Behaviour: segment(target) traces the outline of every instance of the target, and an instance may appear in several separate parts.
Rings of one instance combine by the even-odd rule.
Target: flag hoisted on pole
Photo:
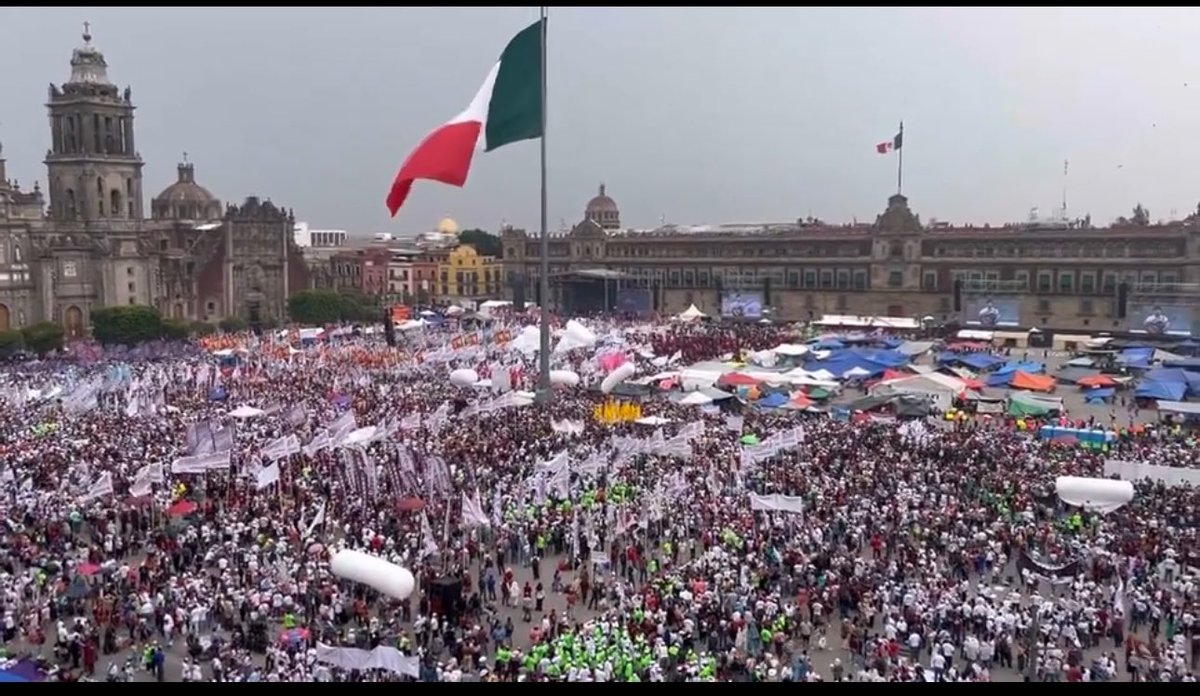
[[[540,333],[539,348],[539,375],[537,397],[540,403],[549,404],[552,394],[552,386],[550,380],[550,319],[548,310],[549,300],[549,258],[547,184],[547,156],[545,132],[547,117],[547,6],[541,6],[539,14],[539,54],[538,75],[540,83],[539,97],[541,134],[540,147],[540,293],[539,312]]]
[[[508,44],[465,110],[428,134],[404,161],[394,179],[386,199],[389,212],[394,217],[407,198],[415,180],[430,180],[461,187],[466,183],[476,147],[490,152],[510,143],[544,137],[544,81],[540,76],[544,58],[544,11],[543,19],[518,33]]]
[[[903,170],[903,144],[904,126],[901,120],[897,134],[890,140],[881,142],[876,145],[876,152],[879,154],[888,154],[894,151],[898,154],[897,177],[897,194],[902,194]]]
[[[406,200],[416,180],[430,180],[461,187],[466,183],[476,147],[489,152],[510,143],[536,138],[540,140],[540,270],[539,286],[540,344],[538,398],[544,403],[549,401],[551,394],[549,375],[550,332],[548,307],[549,301],[548,216],[546,175],[547,159],[545,138],[547,81],[546,70],[547,6],[541,6],[538,21],[520,32],[508,44],[465,110],[428,134],[403,163],[395,177],[386,199],[387,207],[393,218]]]

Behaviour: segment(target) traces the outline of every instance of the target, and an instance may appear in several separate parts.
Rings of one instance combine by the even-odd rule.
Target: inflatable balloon
[[[479,381],[479,377],[475,370],[466,368],[461,369],[457,369],[451,372],[449,378],[451,384],[461,387],[470,386]]]
[[[560,385],[570,387],[574,387],[578,385],[580,381],[580,376],[575,372],[567,370],[552,370],[550,373],[550,382],[554,385]]]
[[[594,333],[575,320],[569,320],[559,339],[558,343],[554,349],[555,354],[559,354],[582,348],[592,348],[596,343],[597,339]]]
[[[397,599],[405,599],[412,593],[415,587],[414,575],[408,570],[376,556],[352,550],[341,550],[334,555],[330,563],[330,570],[337,577],[366,585],[385,595]]]
[[[625,363],[617,368],[606,376],[601,385],[601,391],[606,394],[611,392],[617,385],[632,377],[636,369],[632,363]]]

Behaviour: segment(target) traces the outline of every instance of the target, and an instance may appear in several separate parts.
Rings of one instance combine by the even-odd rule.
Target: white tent
[[[242,419],[246,419],[258,417],[264,415],[265,411],[246,405],[242,405],[230,412],[229,415],[235,418]]]
[[[955,397],[966,389],[966,385],[963,381],[948,375],[937,373],[930,373],[891,380],[879,383],[869,390],[872,395],[910,394],[929,397],[938,409],[944,411],[949,409]]]
[[[693,405],[704,406],[712,403],[713,399],[698,391],[694,391],[683,397],[678,403],[682,405]]]
[[[695,304],[691,304],[686,310],[677,315],[677,319],[684,321],[694,321],[706,317],[706,315],[697,308]]]

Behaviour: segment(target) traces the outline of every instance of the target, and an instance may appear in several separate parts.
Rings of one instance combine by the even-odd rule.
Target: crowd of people
[[[614,318],[592,320],[598,343],[554,355],[555,368],[579,375],[579,385],[560,384],[547,405],[524,397],[537,380],[536,358],[495,339],[519,332],[518,318],[465,334],[451,324],[387,345],[381,336],[350,336],[279,350],[281,337],[236,336],[219,354],[199,348],[12,364],[0,373],[0,670],[24,662],[57,681],[1171,681],[1194,682],[1200,647],[1197,489],[1139,481],[1133,501],[1113,512],[1068,508],[1053,495],[1056,476],[1102,477],[1103,454],[1037,439],[1012,427],[841,421],[822,413],[742,407],[736,399],[699,408],[658,393],[640,397],[642,422],[601,423],[592,418],[608,354],[619,350],[647,377],[684,364],[805,340],[795,328],[763,325],[652,325]],[[329,560],[342,549],[360,549],[413,571],[417,588],[410,597],[389,596],[331,573]],[[1196,446],[1185,435],[1152,431],[1119,444],[1124,455],[1159,464],[1197,467]],[[745,457],[747,435],[759,443],[786,433],[790,444],[759,459]],[[458,368],[473,368],[486,384],[455,386],[447,377]],[[783,495],[787,509],[753,509],[752,500]]]

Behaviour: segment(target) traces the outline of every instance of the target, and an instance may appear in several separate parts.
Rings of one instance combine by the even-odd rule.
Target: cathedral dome
[[[453,219],[449,217],[444,217],[437,225],[436,230],[438,233],[446,235],[457,235],[460,230],[458,223]]]
[[[220,201],[204,187],[195,182],[194,165],[185,162],[178,165],[177,172],[178,176],[177,181],[167,187],[152,200],[153,216],[157,219],[214,219],[220,217],[221,207]]]
[[[586,213],[614,213],[619,212],[617,205],[613,199],[606,194],[606,188],[604,184],[600,184],[598,194],[589,201],[586,208]]]

